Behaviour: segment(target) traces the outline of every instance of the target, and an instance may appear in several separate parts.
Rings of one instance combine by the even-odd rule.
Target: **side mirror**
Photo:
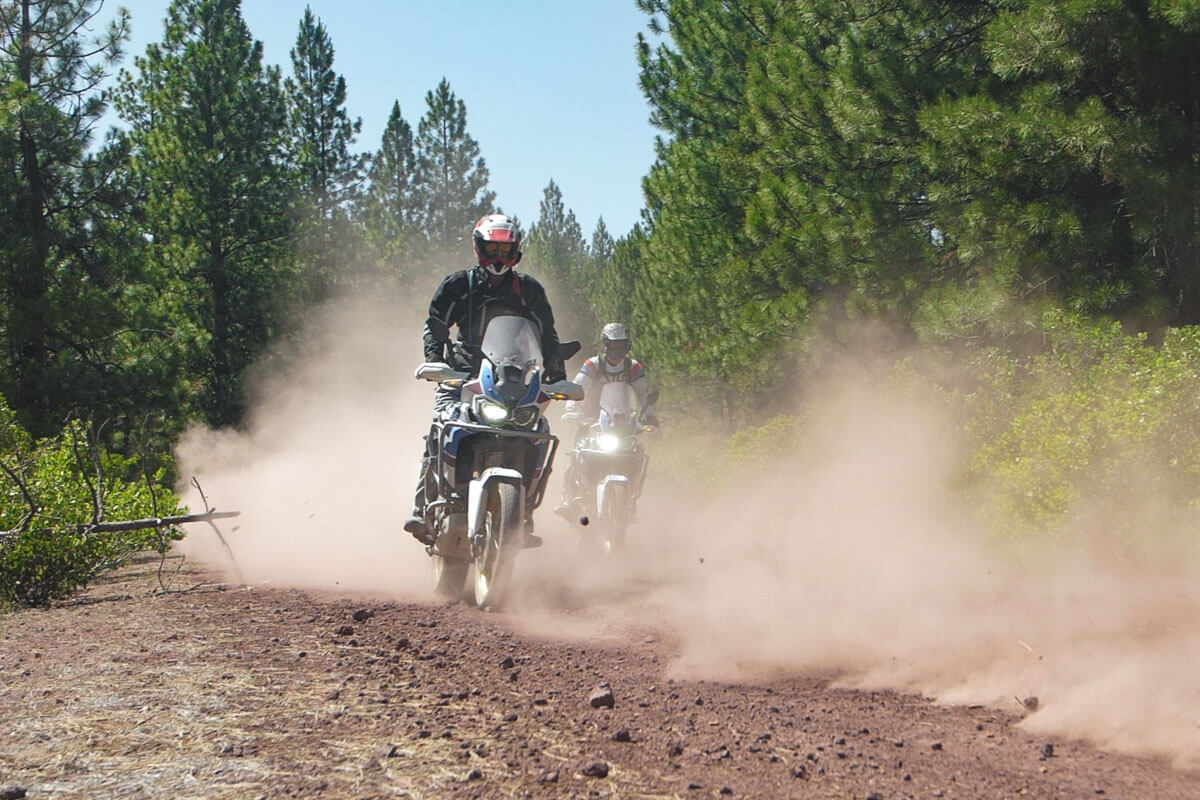
[[[468,373],[451,368],[448,364],[437,362],[427,362],[420,365],[415,372],[415,377],[420,380],[425,380],[440,383],[464,382],[470,377]]]
[[[572,400],[579,401],[584,399],[584,392],[583,387],[576,383],[564,380],[553,383],[546,383],[542,384],[542,392],[553,399],[562,400]]]
[[[581,343],[577,340],[558,343],[558,355],[564,362],[579,352],[581,348]]]

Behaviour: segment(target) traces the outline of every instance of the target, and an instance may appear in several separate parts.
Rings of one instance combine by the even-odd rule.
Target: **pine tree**
[[[646,359],[639,332],[651,329],[653,321],[657,315],[655,309],[647,303],[641,291],[642,278],[648,270],[643,255],[648,238],[642,225],[635,225],[628,235],[612,243],[611,251],[602,268],[595,273],[589,295],[597,321],[621,321],[631,325],[639,334],[637,352],[640,359]]]
[[[350,119],[345,108],[346,86],[344,77],[336,74],[333,69],[334,49],[324,24],[306,7],[295,45],[291,52],[293,75],[287,82],[295,164],[300,173],[300,183],[322,220],[331,220],[351,199],[361,180],[362,158],[351,153],[351,147],[361,128],[361,119]]]
[[[922,112],[937,97],[978,86],[983,26],[996,14],[991,5],[938,2],[763,0],[730,6],[717,0],[644,0],[641,5],[672,40],[652,50],[644,39],[641,46],[642,84],[654,108],[652,120],[668,133],[646,184],[650,228],[639,289],[643,302],[659,311],[641,338],[660,366],[672,372],[729,376],[714,392],[734,388],[726,406],[767,396],[762,390],[787,374],[778,366],[804,354],[805,328],[819,318],[904,313],[928,287],[945,278],[938,272],[947,255],[933,234],[930,168],[920,159]],[[707,332],[700,345],[689,334],[698,327]]]
[[[597,225],[592,234],[589,250],[590,271],[594,276],[602,273],[608,266],[613,256],[615,241],[609,232],[602,216],[598,220]]]
[[[487,190],[489,174],[478,143],[466,133],[467,117],[465,103],[454,95],[444,78],[435,89],[426,94],[427,111],[419,122],[416,147],[416,183],[422,198],[422,225],[433,258],[460,258],[472,227],[479,217],[492,211],[496,193]]]
[[[419,239],[422,210],[416,184],[416,162],[413,133],[410,125],[403,118],[399,103],[394,102],[380,144],[371,161],[368,175],[369,184],[357,214],[365,226],[368,241],[384,261],[386,274],[396,277],[403,273],[408,261],[415,255]]]
[[[643,184],[647,200],[647,237],[638,251],[644,271],[637,277],[634,319],[638,330],[638,349],[662,374],[689,375],[695,389],[713,395],[730,391],[729,384],[743,375],[748,385],[762,377],[751,367],[760,361],[768,323],[761,317],[770,289],[745,275],[761,250],[745,233],[746,210],[758,185],[749,160],[760,146],[752,125],[748,124],[747,78],[755,53],[769,37],[774,21],[760,14],[767,2],[747,2],[735,9],[719,0],[639,0],[639,5],[651,18],[651,31],[671,38],[652,47],[649,37],[639,36],[638,54],[642,88],[652,106],[651,121],[666,133],[656,143],[656,161]],[[774,325],[791,325],[795,312],[775,314]],[[696,329],[707,332],[702,345],[693,340]]]
[[[173,0],[166,17],[164,41],[148,46],[145,56],[135,59],[138,77],[125,73],[119,109],[130,124],[135,166],[146,195],[147,233],[153,240],[155,258],[165,265],[176,285],[172,294],[199,344],[191,369],[209,422],[216,424],[236,424],[245,406],[244,372],[278,331],[281,311],[279,303],[289,275],[281,247],[291,231],[289,201],[292,191],[285,166],[286,110],[279,70],[262,67],[262,45],[253,39],[241,15],[239,0]]]
[[[525,256],[528,261],[527,270],[535,267],[546,279],[563,283],[565,288],[576,290],[582,285],[583,271],[585,267],[586,247],[581,228],[573,212],[564,205],[561,189],[552,179],[545,189],[539,207],[539,217],[528,231]]]
[[[965,266],[993,271],[1004,285],[1023,295],[1051,293],[1080,310],[1176,324],[1200,323],[1200,166],[1200,144],[1195,121],[1200,115],[1200,96],[1193,90],[1200,73],[1200,11],[1188,3],[1033,0],[1012,8],[988,25],[985,41],[988,81],[973,91],[950,94],[927,111],[924,157],[937,176],[931,192],[940,207],[937,221]]]
[[[291,52],[293,75],[286,83],[289,104],[293,159],[302,193],[300,247],[307,277],[309,301],[323,299],[338,280],[338,273],[347,253],[357,252],[358,248],[351,245],[348,209],[362,180],[363,157],[351,153],[351,147],[361,128],[361,120],[350,120],[345,108],[346,86],[344,78],[333,70],[334,49],[324,24],[306,6],[295,45]]]
[[[552,179],[544,190],[537,221],[528,229],[521,268],[541,280],[554,300],[563,335],[569,338],[578,336],[586,341],[592,339],[597,325],[588,294],[589,278],[589,256],[581,228],[573,211],[565,206],[560,188]]]
[[[0,182],[0,322],[5,342],[0,369],[0,389],[35,435],[58,430],[66,413],[77,404],[94,400],[102,407],[103,375],[118,366],[106,364],[102,341],[127,322],[113,315],[104,320],[125,265],[107,260],[112,252],[104,249],[109,221],[120,217],[120,192],[108,178],[120,160],[115,150],[91,152],[94,128],[106,109],[100,86],[106,71],[119,57],[128,32],[128,15],[122,10],[94,41],[85,36],[101,10],[98,0],[17,0],[0,4]],[[89,307],[69,305],[86,296]],[[101,342],[88,341],[95,334]]]

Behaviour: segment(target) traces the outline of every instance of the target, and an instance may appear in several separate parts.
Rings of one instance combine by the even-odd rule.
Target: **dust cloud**
[[[186,554],[227,570],[231,578],[252,584],[276,584],[419,597],[429,595],[429,559],[400,526],[411,510],[422,444],[432,408],[433,384],[413,380],[413,369],[421,361],[420,332],[424,314],[413,300],[366,293],[330,303],[307,320],[301,347],[289,353],[276,353],[259,365],[253,381],[255,400],[243,431],[191,428],[177,446],[180,474],[185,482],[195,477],[212,507],[241,511],[240,517],[219,523],[234,555],[236,569],[208,526],[191,525],[181,548]],[[182,489],[191,510],[204,508],[199,494],[189,486]]]
[[[651,473],[626,553],[603,564],[579,551],[577,529],[552,515],[572,436],[557,425],[563,444],[545,504],[535,516],[545,547],[523,552],[516,568],[519,587],[505,621],[545,636],[629,636],[631,630],[664,630],[683,645],[671,675],[690,678],[753,680],[805,671],[830,675],[839,685],[914,691],[947,703],[986,703],[1025,714],[1019,699],[1036,695],[1040,706],[1021,723],[1031,732],[1087,738],[1108,749],[1171,757],[1179,766],[1200,767],[1200,566],[1193,532],[1146,531],[1145,542],[1172,541],[1161,549],[1092,548],[1068,543],[1004,546],[988,538],[951,482],[958,450],[956,427],[928,399],[883,390],[851,370],[806,391],[814,433],[788,461],[697,490],[656,468],[691,421],[667,416],[664,436],[651,442]],[[196,476],[213,505],[243,514],[224,528],[245,582],[381,593],[396,597],[431,600],[428,558],[399,526],[408,513],[433,387],[413,380],[422,314],[361,296],[333,304],[311,320],[313,345],[286,370],[264,368],[255,409],[244,432],[191,430],[178,447],[182,476]],[[183,544],[188,552],[217,566],[229,563],[211,532],[196,525]],[[707,445],[687,436],[688,457],[698,464],[725,445],[714,433]],[[1156,498],[1149,494],[1129,524],[1151,520]],[[202,506],[194,492],[187,497],[193,510]]]
[[[1169,756],[1179,767],[1200,768],[1200,565],[1194,530],[1174,536],[1156,526],[1155,497],[1147,495],[1126,525],[1145,521],[1140,548],[1089,546],[1088,530],[1052,543],[990,541],[952,483],[957,431],[929,399],[887,391],[852,370],[810,393],[813,433],[794,457],[751,476],[733,476],[722,492],[697,495],[652,482],[643,499],[625,567],[580,570],[566,579],[608,610],[591,629],[596,634],[620,620],[667,626],[682,640],[682,653],[671,669],[674,677],[749,681],[801,671],[829,675],[837,685],[860,688],[895,688],[952,703],[982,703],[1026,714],[1022,699],[1038,697],[1038,710],[1020,723],[1030,731],[1089,739],[1110,750]],[[536,626],[548,620],[531,611]],[[561,575],[562,563],[545,573]]]

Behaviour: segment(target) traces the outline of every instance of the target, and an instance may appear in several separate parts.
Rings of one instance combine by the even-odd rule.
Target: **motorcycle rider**
[[[551,383],[565,379],[565,367],[558,351],[559,342],[552,310],[544,288],[537,280],[514,269],[522,257],[522,234],[516,222],[505,214],[488,214],[478,220],[472,232],[473,247],[478,264],[470,269],[456,271],[445,278],[433,296],[423,334],[425,362],[447,362],[451,367],[476,374],[481,362],[479,347],[488,321],[495,316],[514,315],[530,319],[539,330],[544,363],[544,381]],[[427,485],[431,485],[433,465],[432,451],[427,438],[411,516],[402,527],[423,544],[433,544],[433,536],[425,518]],[[461,388],[438,384],[434,405],[434,418],[453,414],[461,395]],[[458,328],[457,344],[452,346],[448,334],[453,326]],[[526,524],[529,544],[537,543],[527,519]]]
[[[563,420],[576,420],[579,424],[576,440],[600,415],[600,395],[603,384],[621,381],[630,385],[637,400],[641,424],[652,427],[660,426],[654,407],[657,393],[651,393],[646,370],[643,364],[630,356],[632,338],[629,328],[621,322],[610,322],[603,327],[601,333],[601,352],[583,363],[573,381],[584,387],[584,400],[567,402]],[[563,498],[555,513],[569,518],[573,516],[575,493],[576,460],[573,453],[563,483]]]

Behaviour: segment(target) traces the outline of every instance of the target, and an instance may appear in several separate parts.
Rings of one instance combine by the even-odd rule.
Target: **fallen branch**
[[[231,511],[221,512],[213,510],[202,513],[168,517],[159,517],[125,521],[92,523],[77,526],[77,532],[83,534],[105,532],[116,532],[159,528],[165,526],[183,524],[194,522],[210,522],[215,519],[230,518],[239,516],[241,512],[237,511]]]

